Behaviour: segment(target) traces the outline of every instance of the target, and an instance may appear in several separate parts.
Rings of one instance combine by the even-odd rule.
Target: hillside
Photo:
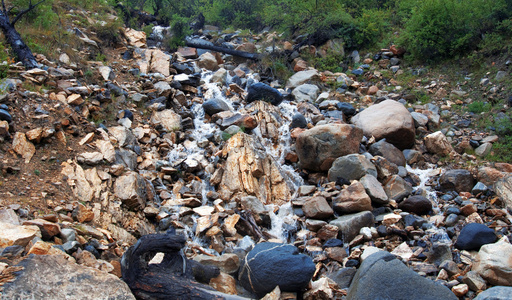
[[[387,33],[408,23],[398,35],[407,37],[418,15],[428,16],[430,12],[406,8],[415,1],[362,1],[352,8],[346,1],[270,1],[266,4],[255,1],[250,12],[237,0],[232,16],[226,1],[177,2],[166,11],[165,1],[53,1],[45,1],[15,26],[34,53],[40,67],[25,71],[5,42],[1,45],[0,86],[0,288],[1,298],[68,299],[250,299],[374,299],[379,297],[426,299],[478,299],[510,293],[512,279],[511,208],[512,91],[508,4],[497,0],[493,8],[473,0],[475,21],[480,11],[499,21],[500,26],[481,28],[479,38],[451,37],[460,48],[422,48],[418,41],[390,37]],[[343,7],[352,29],[344,35],[320,36],[317,31],[333,24],[325,13]],[[207,44],[254,54],[254,60],[182,45],[186,34]],[[378,30],[369,30],[390,20],[388,15],[407,11],[412,13]],[[290,17],[302,9],[313,15],[301,21]],[[8,1],[6,5],[20,9],[28,1]],[[277,16],[277,6],[289,12]]]

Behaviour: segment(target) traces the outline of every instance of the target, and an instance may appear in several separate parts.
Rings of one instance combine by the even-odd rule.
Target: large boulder
[[[283,291],[295,292],[306,288],[315,271],[315,265],[313,261],[309,256],[298,253],[298,249],[294,245],[264,242],[256,245],[247,255],[243,261],[239,273],[239,280],[244,288],[261,296],[271,291],[277,286]]]
[[[474,300],[509,300],[511,295],[512,295],[512,287],[506,286],[496,286],[486,290],[479,294],[478,295]]]
[[[301,102],[307,101],[308,102],[313,102],[317,98],[319,93],[319,89],[318,86],[311,84],[303,84],[293,89],[292,94],[295,98],[296,101]]]
[[[451,300],[459,299],[446,287],[421,276],[406,266],[393,255],[384,251],[379,251],[367,257],[363,262],[353,278],[352,283],[348,291],[347,300],[397,299],[438,300],[442,299]]]
[[[274,105],[279,105],[283,100],[283,96],[277,89],[273,88],[266,84],[262,83],[255,83],[250,85],[248,89],[248,93],[246,99],[247,102],[250,103],[259,100],[263,101],[268,102]]]
[[[432,209],[432,204],[429,199],[423,196],[419,195],[415,195],[406,199],[399,204],[398,208],[404,211],[414,213],[418,215],[425,215],[430,213]]]
[[[2,299],[113,299],[135,299],[126,283],[114,275],[103,272],[90,268],[78,265],[67,260],[63,256],[57,255],[32,255],[18,264],[23,269],[15,273],[15,280],[3,284],[3,290]]]
[[[292,89],[302,84],[319,79],[319,74],[317,70],[313,69],[311,70],[307,70],[298,72],[291,76],[288,80],[287,85],[286,83],[286,88],[292,88]]]
[[[414,122],[408,110],[399,102],[392,100],[386,100],[378,104],[373,105],[356,115],[351,120],[352,123],[361,128],[366,136],[373,136],[378,140],[385,138],[388,142],[394,145],[401,150],[413,147],[415,140],[415,131]]]
[[[494,188],[497,195],[502,199],[506,206],[509,210],[512,209],[512,176],[508,176],[499,180],[494,184]]]
[[[447,137],[440,131],[438,131],[425,136],[424,141],[426,147],[429,152],[440,155],[445,156],[450,154],[453,150],[453,149],[450,143],[447,139]]]
[[[455,169],[453,170],[448,170],[440,177],[439,182],[442,190],[447,191],[454,190],[459,193],[462,192],[471,192],[474,185],[474,180],[472,174],[468,170],[462,169]]]
[[[497,237],[494,231],[490,228],[483,224],[475,223],[470,223],[465,226],[461,231],[459,235],[455,244],[455,247],[461,250],[479,250],[482,245],[493,243],[496,241]]]
[[[301,167],[313,171],[328,171],[335,159],[339,157],[358,152],[360,143],[363,136],[363,131],[359,128],[353,125],[343,124],[327,124],[317,126],[302,133],[297,137],[296,144],[296,151],[299,158]]]
[[[328,172],[328,177],[329,181],[336,181],[339,177],[349,181],[354,180],[358,180],[362,177],[368,174],[377,177],[377,170],[375,166],[363,155],[357,154],[350,154],[345,156],[337,158],[332,165]]]
[[[384,138],[378,142],[373,144],[369,147],[369,151],[372,155],[377,156],[381,156],[385,158],[389,161],[399,166],[406,166],[406,160],[404,155],[402,151],[401,151],[393,145],[387,142]]]
[[[496,243],[483,245],[480,249],[471,270],[476,272],[489,283],[493,285],[497,285],[512,286],[512,246],[506,238],[502,238],[499,242]]]

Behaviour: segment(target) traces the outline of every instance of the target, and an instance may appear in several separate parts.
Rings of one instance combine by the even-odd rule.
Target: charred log
[[[257,60],[261,57],[256,53],[251,53],[228,48],[214,45],[213,44],[201,39],[186,39],[186,44],[187,46],[201,49],[205,49],[223,53],[232,55],[240,57],[255,60]]]
[[[203,265],[197,262],[186,259],[182,251],[186,240],[184,236],[176,235],[170,231],[165,234],[154,234],[142,236],[137,243],[126,251],[122,259],[122,277],[137,298],[142,299],[229,299],[240,298],[220,293],[205,285],[196,281],[207,283],[213,278],[219,275],[221,271],[216,267]],[[164,258],[160,264],[148,264],[158,251],[164,253]]]

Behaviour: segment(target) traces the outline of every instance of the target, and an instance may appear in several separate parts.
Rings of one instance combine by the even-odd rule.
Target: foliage
[[[8,54],[7,49],[3,42],[1,40],[0,43],[0,79],[2,79],[7,77],[7,73],[9,69],[9,64],[13,61],[11,57]]]
[[[170,24],[172,33],[172,37],[168,40],[168,45],[170,49],[175,50],[180,46],[184,45],[185,38],[192,33],[192,31],[189,25],[189,19],[185,17],[180,16],[176,14],[172,16],[172,20]]]
[[[480,101],[476,101],[471,103],[468,105],[468,111],[474,113],[480,113],[489,111],[492,107],[493,106],[489,103]]]

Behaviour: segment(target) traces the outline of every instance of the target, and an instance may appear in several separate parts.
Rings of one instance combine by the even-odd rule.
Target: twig
[[[14,28],[15,23],[25,14],[29,12],[42,3],[46,1],[47,0],[42,0],[37,3],[34,5],[33,5],[31,0],[30,0],[29,5],[29,7],[23,11],[22,11],[16,15],[15,19],[14,19],[11,24]]]

